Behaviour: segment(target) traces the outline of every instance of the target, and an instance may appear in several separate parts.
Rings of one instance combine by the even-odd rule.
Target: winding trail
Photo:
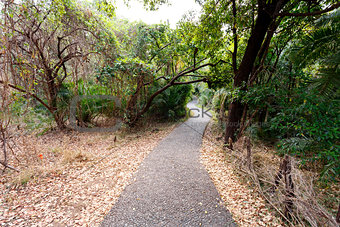
[[[100,226],[236,226],[230,214],[225,208],[215,187],[203,165],[199,162],[200,148],[204,131],[210,119],[207,115],[202,116],[194,102],[190,102],[187,107],[190,109],[196,108],[193,114],[200,117],[194,118],[190,118],[178,127],[170,134],[160,142],[158,146],[154,149],[144,161],[130,183],[125,189],[118,200]]]

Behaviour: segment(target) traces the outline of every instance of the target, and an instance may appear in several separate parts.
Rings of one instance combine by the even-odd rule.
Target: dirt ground
[[[98,226],[128,183],[131,177],[136,171],[139,165],[153,148],[157,145],[158,141],[166,136],[177,124],[166,124],[154,124],[134,132],[123,131],[114,134],[108,133],[53,132],[37,137],[32,135],[16,138],[16,143],[20,151],[16,152],[17,160],[13,159],[10,164],[20,169],[20,173],[6,170],[6,173],[2,175],[0,183],[0,226]]]

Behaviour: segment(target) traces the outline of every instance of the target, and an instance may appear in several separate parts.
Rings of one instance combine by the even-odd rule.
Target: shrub
[[[153,103],[153,107],[150,109],[149,114],[152,115],[156,115],[164,119],[169,119],[174,120],[177,118],[185,116],[186,112],[186,105],[191,95],[192,86],[190,85],[178,85],[176,86],[172,86],[156,97]]]
[[[339,138],[340,134],[339,129],[340,121],[340,117],[338,113],[339,107],[339,102],[335,99],[328,99],[319,94],[319,90],[311,89],[307,84],[303,84],[290,90],[286,90],[285,87],[263,87],[259,86],[251,88],[244,100],[252,111],[257,108],[268,110],[268,121],[264,124],[256,125],[256,121],[262,121],[259,119],[253,119],[254,123],[247,131],[254,137],[268,141],[270,138],[276,140],[277,147],[277,151],[282,154],[287,153],[299,157],[302,164],[313,163],[321,164],[323,170],[321,176],[334,179],[334,177],[340,174],[339,149]]]

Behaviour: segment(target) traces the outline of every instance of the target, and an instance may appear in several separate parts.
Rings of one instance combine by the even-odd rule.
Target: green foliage
[[[115,117],[119,116],[120,112],[120,108],[116,105],[114,101],[101,98],[92,97],[90,96],[97,95],[110,95],[110,90],[100,84],[88,80],[86,81],[78,81],[78,95],[83,96],[83,97],[78,105],[77,114],[77,118],[84,123],[93,123],[93,120],[97,117]]]
[[[313,29],[296,42],[292,49],[290,56],[292,60],[301,67],[307,69],[305,70],[316,75],[311,82],[311,86],[319,90],[320,93],[328,97],[340,95],[336,93],[340,84],[340,35],[339,37],[340,29],[340,10],[338,10],[328,15],[326,15],[318,19],[313,26]]]
[[[34,131],[39,134],[43,133],[48,130],[52,128],[54,119],[51,114],[47,111],[45,107],[31,99],[28,99],[19,93],[14,93],[14,102],[12,102],[10,107],[11,111],[11,114],[14,118],[15,123],[22,126],[29,131]]]
[[[159,116],[162,118],[167,119],[174,120],[179,118],[185,116],[186,112],[186,105],[191,95],[192,86],[190,85],[177,85],[172,87],[171,87],[155,98],[153,107],[150,109],[149,114]]]
[[[309,83],[305,80],[301,80],[300,86],[287,89],[287,84],[290,80],[275,80],[274,84],[251,87],[244,97],[243,102],[247,104],[251,110],[257,109],[268,112],[266,122],[259,118],[253,119],[254,125],[248,129],[248,133],[260,139],[267,140],[269,139],[277,141],[277,148],[279,153],[288,153],[300,157],[303,163],[317,162],[324,166],[323,168],[330,167],[327,173],[331,177],[340,174],[339,170],[339,142],[340,132],[339,127],[340,123],[339,106],[339,102],[335,99],[325,99],[317,89],[310,89]],[[259,121],[260,124],[255,123]]]
[[[112,3],[106,0],[96,0],[95,3],[96,6],[99,11],[104,12],[107,16],[112,17],[115,15],[115,7],[111,4]]]
[[[69,108],[71,101],[71,100],[74,96],[74,83],[68,83],[64,82],[61,86],[58,92],[57,101],[57,111],[59,112],[59,116],[63,116],[61,117],[65,120],[67,120],[69,116]]]
[[[222,105],[224,105],[224,107],[227,107],[227,101],[230,100],[228,95],[231,93],[224,88],[222,88],[218,90],[214,93],[214,95],[212,99],[212,108],[218,111],[220,110]]]
[[[207,106],[211,101],[214,95],[214,91],[213,90],[208,88],[206,84],[202,83],[196,85],[195,90],[196,90],[196,94],[198,97],[198,102],[203,106]]]
[[[168,0],[144,0],[143,3],[144,1],[144,5],[147,9],[152,10],[157,10],[159,6],[163,4],[167,4],[168,2]]]
[[[340,174],[339,164],[340,160],[340,152],[338,144],[340,133],[339,127],[340,123],[339,107],[339,103],[333,100],[327,101],[321,100],[309,93],[300,93],[300,96],[295,99],[294,103],[290,103],[287,105],[273,118],[269,122],[271,130],[277,130],[283,138],[281,140],[278,145],[279,151],[290,153],[306,159],[307,160],[320,160],[324,165],[328,165],[331,163],[337,163],[337,165],[333,171],[335,175]]]
[[[283,154],[287,153],[299,157],[304,166],[319,168],[323,180],[336,180],[340,172],[340,160],[339,139],[340,135],[339,92],[340,82],[339,67],[340,63],[339,46],[339,10],[321,17],[314,23],[307,20],[299,20],[302,25],[301,30],[297,30],[298,36],[294,34],[290,37],[291,41],[287,43],[284,38],[273,37],[273,46],[269,50],[257,79],[252,86],[248,84],[246,92],[228,88],[224,92],[227,96],[228,102],[238,98],[247,107],[248,118],[252,123],[246,132],[251,136],[266,142],[272,142],[276,144],[278,153]],[[217,91],[213,102],[218,105],[213,105],[216,110],[220,104],[221,94]],[[289,19],[285,19],[281,25],[283,29],[291,30]]]

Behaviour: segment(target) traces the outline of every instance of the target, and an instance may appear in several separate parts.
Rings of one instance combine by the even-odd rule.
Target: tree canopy
[[[199,20],[194,21],[189,13],[172,29],[166,24],[147,25],[141,22],[132,22],[116,18],[114,5],[110,1],[100,0],[89,3],[70,0],[38,1],[25,0],[20,2],[6,1],[2,4],[1,29],[1,48],[0,63],[2,68],[0,81],[3,91],[2,97],[7,97],[3,104],[3,110],[11,110],[16,116],[24,112],[17,106],[28,105],[33,112],[42,111],[45,117],[51,117],[60,129],[67,128],[69,123],[69,106],[73,98],[80,95],[111,95],[119,98],[120,106],[109,100],[83,99],[77,106],[77,124],[84,126],[95,125],[94,120],[103,117],[120,117],[128,126],[134,126],[141,118],[155,115],[166,118],[176,118],[184,115],[186,101],[193,92],[207,103],[214,103],[225,129],[225,144],[236,140],[257,122],[261,124],[259,132],[268,134],[276,139],[281,147],[302,143],[304,151],[316,146],[320,149],[312,158],[320,159],[328,166],[338,162],[338,119],[337,115],[339,90],[339,2],[331,0],[324,1],[264,0],[231,1],[213,0],[201,1],[202,11]],[[143,4],[152,11],[160,5],[169,3],[162,0],[151,1],[147,0]],[[337,163],[337,167],[333,171],[340,171]]]

